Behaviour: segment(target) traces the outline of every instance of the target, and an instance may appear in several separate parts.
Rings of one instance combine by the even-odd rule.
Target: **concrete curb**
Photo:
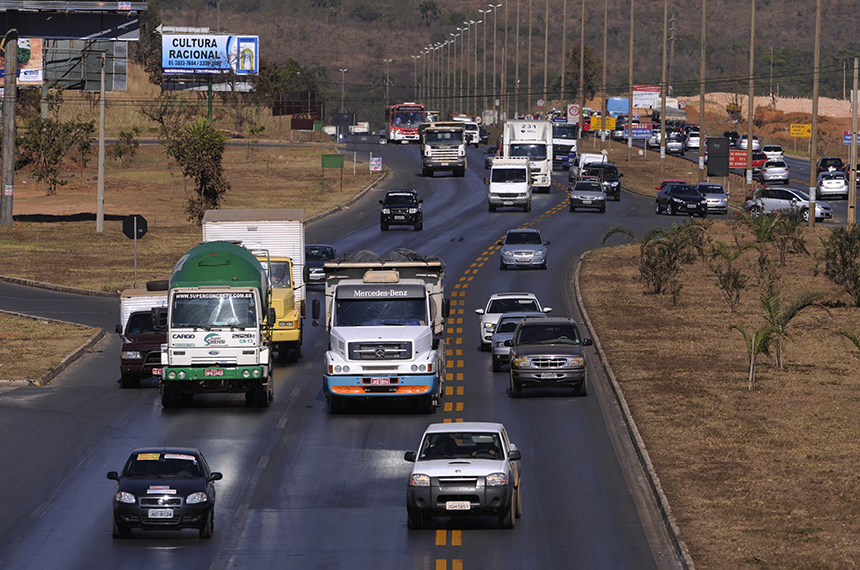
[[[608,378],[610,387],[618,403],[629,436],[660,512],[662,519],[673,545],[676,554],[683,568],[690,570],[696,570],[686,545],[679,537],[680,531],[672,514],[668,499],[663,491],[657,474],[622,392],[612,369],[608,362],[594,328],[585,309],[580,292],[579,278],[582,259],[591,252],[586,252],[577,260],[574,278],[575,296],[578,309],[592,335],[595,348],[600,358],[600,364]]]
[[[45,386],[56,376],[79,358],[105,336],[105,331],[99,328],[90,338],[74,351],[68,355],[55,367],[38,380],[0,380],[0,387],[19,386]],[[37,320],[44,320],[80,326],[79,323],[75,323],[44,317],[36,317],[21,313],[6,311],[0,311],[6,314]]]

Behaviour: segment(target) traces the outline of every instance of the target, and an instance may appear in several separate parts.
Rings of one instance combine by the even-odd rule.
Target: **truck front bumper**
[[[433,395],[441,394],[441,383],[438,374],[426,374],[424,375],[373,376],[327,375],[323,376],[324,389],[327,396],[332,395],[350,397],[370,398],[375,397],[395,397]]]

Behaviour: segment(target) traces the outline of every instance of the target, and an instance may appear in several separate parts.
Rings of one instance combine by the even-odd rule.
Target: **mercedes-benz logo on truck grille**
[[[376,358],[381,359],[385,358],[385,350],[384,346],[381,346],[381,345],[376,348],[375,353]]]

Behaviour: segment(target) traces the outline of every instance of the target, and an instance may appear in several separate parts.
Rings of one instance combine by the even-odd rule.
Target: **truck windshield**
[[[554,124],[552,128],[553,132],[553,138],[558,139],[577,139],[577,126],[573,124],[572,125],[562,124]]]
[[[416,326],[425,326],[428,322],[426,306],[423,298],[400,298],[396,299],[341,299],[336,302],[335,321],[335,326],[384,326],[393,325]]]
[[[257,319],[255,297],[250,293],[176,293],[173,298],[171,310],[170,324],[171,328],[196,328],[209,329],[216,327],[255,328]]]
[[[510,148],[510,156],[515,157],[527,157],[534,160],[545,160],[547,157],[546,145],[542,144],[516,143],[511,143]]]
[[[273,261],[271,264],[271,269],[268,265],[268,262],[261,262],[269,277],[272,288],[291,288],[290,264],[288,262],[280,261]]]
[[[526,168],[493,168],[491,172],[491,182],[498,183],[523,183],[527,182],[528,176]]]
[[[426,122],[426,116],[424,111],[399,111],[394,114],[393,123],[394,125],[403,127],[416,128],[422,123]]]
[[[436,144],[459,145],[463,143],[463,131],[459,130],[454,131],[427,131],[425,134],[425,139],[427,144]]]

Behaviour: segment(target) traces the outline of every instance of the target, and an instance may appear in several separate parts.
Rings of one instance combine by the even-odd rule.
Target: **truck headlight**
[[[115,501],[128,504],[134,504],[136,501],[135,497],[130,493],[122,491],[116,494]]]
[[[348,373],[350,369],[351,368],[347,365],[334,365],[336,366],[332,366],[329,367],[330,372],[337,373]]]
[[[207,502],[208,500],[207,494],[204,492],[199,492],[189,495],[186,499],[186,504],[198,504]]]
[[[430,476],[423,474],[413,474],[410,479],[410,486],[423,487],[430,487]]]
[[[138,351],[121,351],[121,359],[134,360],[138,360],[142,359],[142,354]]]
[[[506,473],[494,473],[486,476],[486,486],[491,487],[500,486],[504,486],[508,484],[508,479]]]

